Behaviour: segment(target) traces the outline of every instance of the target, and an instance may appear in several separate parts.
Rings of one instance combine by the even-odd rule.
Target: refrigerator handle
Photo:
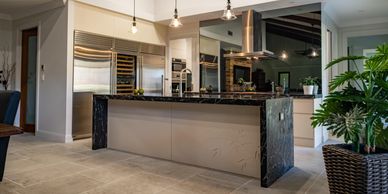
[[[143,88],[143,57],[142,55],[138,57],[140,58],[139,62],[139,88]]]
[[[163,97],[164,93],[164,75],[161,75],[161,83],[162,87],[161,94]]]
[[[116,52],[112,52],[112,53],[111,57],[112,55],[111,62],[112,63],[111,70],[111,84],[110,88],[111,90],[111,94],[116,94],[117,92],[117,54]]]

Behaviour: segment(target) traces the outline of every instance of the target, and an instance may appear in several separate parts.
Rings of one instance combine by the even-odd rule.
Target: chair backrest
[[[14,124],[14,122],[17,110],[19,105],[20,97],[20,92],[16,91],[0,91],[0,123],[2,123],[12,125]]]

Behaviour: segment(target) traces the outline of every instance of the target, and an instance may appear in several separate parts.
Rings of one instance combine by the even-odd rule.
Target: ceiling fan
[[[314,58],[319,57],[321,52],[321,48],[320,48],[311,47],[307,48],[303,50],[296,50],[295,53],[301,55],[305,56],[309,58]]]
[[[306,56],[311,59],[314,58],[319,57],[321,52],[321,48],[318,48],[314,47],[313,35],[312,37],[311,35],[311,46],[309,47],[307,47],[307,43],[305,41],[305,49],[303,50],[296,50],[295,53],[298,54],[305,56]],[[314,24],[310,24],[312,25],[313,28],[314,26]],[[313,34],[313,31],[310,33]]]

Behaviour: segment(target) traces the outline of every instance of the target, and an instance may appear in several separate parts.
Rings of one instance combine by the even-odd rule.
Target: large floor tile
[[[172,186],[178,182],[176,180],[149,173],[140,173],[135,175],[123,178],[92,190],[88,191],[87,194],[137,194],[135,193],[144,194],[151,194],[159,192],[167,188]]]
[[[326,176],[324,172],[324,166],[321,147],[316,149],[301,147],[295,147],[295,168],[291,169],[288,173],[279,179],[269,188],[260,188],[260,180],[228,173],[147,157],[107,149],[91,150],[91,139],[82,140],[67,144],[49,142],[28,134],[12,136],[9,147],[4,179],[0,186],[0,194],[25,194],[56,194],[105,193],[109,194],[122,193],[162,193],[173,194],[182,193],[186,194],[209,193],[213,194],[222,193],[245,194],[257,193],[270,194],[288,194],[295,193],[300,194],[304,193],[313,194],[317,193],[322,194],[329,193]]]
[[[270,188],[276,189],[278,190],[282,190],[285,192],[289,191],[293,193],[298,193],[302,192],[303,193],[307,191],[309,189],[316,179],[318,175],[314,174],[314,173],[303,170],[298,167],[295,167],[292,169],[283,176],[276,181]]]
[[[234,194],[292,194],[297,192],[284,190],[283,189],[273,188],[264,188],[260,186],[260,181],[258,180],[252,180],[238,188],[231,193]]]
[[[9,180],[5,178],[4,177],[2,182],[0,182],[0,193],[3,194],[17,194],[17,191],[15,191],[22,188],[22,187]]]
[[[160,193],[168,194],[169,193],[180,193],[195,194],[193,193],[200,194],[205,194],[209,193],[216,194],[224,194],[232,192],[240,186],[238,183],[233,183],[229,181],[220,180],[217,178],[215,178],[207,176],[196,175],[196,176],[190,178],[172,187],[162,191]]]
[[[102,183],[92,179],[79,175],[71,175],[73,176],[68,176],[57,179],[52,179],[52,180],[27,187],[17,190],[20,194],[74,194],[81,193],[94,188],[98,187]]]
[[[325,172],[323,172],[319,177],[318,176],[312,186],[308,189],[306,193],[309,194],[314,194],[318,193],[323,194],[329,194],[330,192],[328,184],[328,181]]]
[[[108,183],[124,177],[133,175],[139,173],[144,172],[140,169],[135,167],[127,166],[120,164],[115,163],[113,164],[104,166],[87,170],[80,173],[82,175],[99,181],[104,183]]]
[[[47,163],[37,163],[37,162],[30,159],[24,159],[20,160],[6,161],[5,170],[5,175],[15,173],[36,169],[48,165]]]
[[[88,167],[93,167],[95,168],[115,163],[126,160],[131,158],[138,157],[135,155],[129,154],[122,152],[111,150],[106,150],[102,152],[101,152],[98,154],[90,155],[92,156],[88,157],[78,160],[77,163]]]
[[[24,156],[20,154],[19,154],[16,152],[8,152],[6,158],[7,161],[11,161],[20,160],[27,159],[29,158]]]
[[[60,163],[58,164],[41,167],[33,170],[18,172],[20,173],[10,174],[6,176],[6,177],[16,183],[23,186],[28,186],[32,185],[51,180],[53,177],[58,178],[81,172],[88,169],[83,166],[67,162],[63,162],[65,163]]]
[[[228,184],[230,184],[237,188],[238,187],[246,183],[252,179],[252,178],[244,176],[240,176],[235,174],[218,171],[211,170],[207,170],[205,171],[198,176],[203,177],[206,179],[209,179],[227,183]]]

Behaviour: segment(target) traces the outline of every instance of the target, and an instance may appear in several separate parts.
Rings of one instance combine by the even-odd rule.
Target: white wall
[[[241,31],[242,26],[241,21],[239,22],[227,23],[223,25],[215,25],[211,26],[203,27],[200,28],[200,33],[203,37],[204,36],[232,44],[241,46],[242,44],[242,29]],[[229,36],[227,31],[229,31],[233,32],[233,36]]]
[[[16,89],[20,90],[21,60],[21,40],[22,30],[34,27],[38,27],[38,35],[37,80],[37,103],[36,126],[38,136],[42,136],[55,141],[66,142],[72,141],[71,134],[69,131],[71,131],[71,117],[69,117],[69,104],[73,103],[69,95],[69,73],[71,64],[69,60],[73,56],[69,52],[68,37],[69,33],[68,28],[68,5],[66,6],[14,21],[14,33],[16,36],[16,61],[17,65],[16,76]],[[43,73],[40,69],[40,65],[44,65],[44,80],[41,80]]]
[[[326,65],[330,62],[330,53],[331,55],[331,59],[333,60],[337,58],[338,58],[339,50],[338,41],[339,35],[339,31],[337,26],[335,23],[326,12],[326,8],[324,3],[322,6],[322,14],[321,18],[322,22],[321,28],[322,40],[321,39],[322,45],[322,92],[323,96],[324,96],[328,95],[329,91],[328,87],[329,83],[335,76],[339,74],[341,67],[337,66],[331,68],[326,70]],[[332,51],[333,52],[329,53],[328,42],[328,37],[327,30],[331,31],[332,37]]]
[[[141,42],[160,45],[166,45],[167,33],[167,27],[162,25],[138,19],[137,22],[137,26],[139,30],[136,34],[132,34],[130,31],[132,24],[132,18],[127,15],[120,14],[114,12],[75,1],[74,4],[74,29],[108,36]]]
[[[73,0],[95,6],[106,9],[112,11],[128,15],[133,16],[133,4],[134,0]],[[154,0],[137,0],[136,3],[136,17],[145,19],[151,21],[155,21],[155,13]]]
[[[347,55],[348,41],[349,38],[354,37],[366,36],[383,35],[388,34],[388,22],[386,23],[376,24],[357,26],[348,27],[340,28],[339,31],[339,56],[345,56]],[[347,64],[343,63],[341,67],[338,71],[341,73],[347,71]]]
[[[341,67],[336,66],[326,70],[326,65],[333,60],[339,58],[339,30],[336,24],[327,12],[327,6],[324,2],[322,5],[322,14],[321,19],[322,23],[321,27],[322,41],[321,39],[322,45],[321,50],[322,55],[321,60],[322,58],[322,92],[323,100],[329,93],[329,83],[333,78],[339,74],[339,70]],[[322,133],[323,142],[325,142],[329,139],[335,139],[335,137],[330,134],[324,126],[323,128]],[[331,33],[331,49],[329,47],[330,39],[328,36],[328,31],[332,32]]]
[[[187,61],[187,39],[177,39],[169,41],[170,52],[170,56],[171,58],[186,59]],[[191,48],[190,49],[191,51]]]
[[[366,36],[354,37],[348,38],[349,55],[354,56],[363,56],[364,54],[364,50],[367,49],[375,50],[378,46],[384,43],[388,43],[388,34],[384,34],[386,35],[378,35]],[[357,71],[358,70],[363,71],[364,67],[364,62],[361,60],[357,60],[359,61],[356,61],[357,66],[354,66],[354,64],[349,65],[349,70],[353,71]]]

